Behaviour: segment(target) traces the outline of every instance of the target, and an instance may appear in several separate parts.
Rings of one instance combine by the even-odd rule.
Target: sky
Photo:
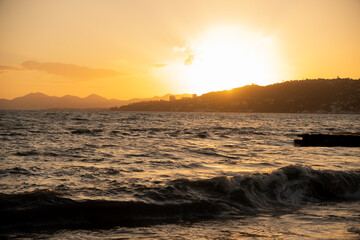
[[[109,98],[126,99],[159,96],[167,94],[195,93],[200,94],[211,91],[217,91],[252,84],[266,85],[282,81],[311,78],[334,78],[338,77],[360,78],[360,0],[178,0],[0,0],[0,98],[12,99],[33,92],[40,92],[54,96],[74,95],[84,97],[94,93]]]

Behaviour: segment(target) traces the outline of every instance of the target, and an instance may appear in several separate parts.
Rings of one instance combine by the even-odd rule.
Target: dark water
[[[360,149],[341,147],[294,147],[293,141],[297,134],[311,132],[334,132],[345,131],[360,132],[360,115],[274,114],[190,113],[141,113],[95,112],[4,111],[0,113],[1,140],[0,197],[0,237],[58,238],[65,239],[137,239],[227,239],[250,238],[305,239],[360,239]]]

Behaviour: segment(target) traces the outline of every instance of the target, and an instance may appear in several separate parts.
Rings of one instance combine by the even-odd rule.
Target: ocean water
[[[360,147],[297,147],[292,144],[298,134],[312,132],[360,132],[360,115],[341,114],[266,114],[244,113],[166,113],[51,111],[1,111],[0,116],[1,139],[0,166],[0,237],[7,238],[72,239],[261,239],[360,239]]]

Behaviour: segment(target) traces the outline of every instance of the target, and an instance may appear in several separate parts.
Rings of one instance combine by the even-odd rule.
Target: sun
[[[258,34],[250,34],[249,32],[241,31],[236,28],[222,28],[218,29],[214,29],[196,41],[194,43],[189,51],[190,53],[186,60],[185,65],[181,70],[182,79],[187,85],[190,92],[201,94],[212,91],[216,91],[234,88],[254,83],[261,85],[265,85],[274,82],[276,77],[278,77],[277,70],[274,63],[278,60],[274,53],[274,45],[271,38],[262,36]]]

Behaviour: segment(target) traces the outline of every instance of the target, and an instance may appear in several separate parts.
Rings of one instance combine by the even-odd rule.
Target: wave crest
[[[0,232],[4,231],[24,229],[30,231],[34,228],[92,228],[120,226],[135,226],[183,220],[205,219],[238,215],[254,214],[265,211],[290,211],[303,205],[323,203],[334,201],[346,201],[351,200],[355,201],[360,199],[360,171],[343,171],[315,170],[311,168],[297,165],[291,165],[276,170],[270,173],[262,173],[246,174],[235,176],[221,176],[213,178],[197,180],[183,179],[174,180],[165,185],[148,188],[144,187],[138,189],[134,189],[136,201],[82,200],[69,199],[55,191],[47,190],[40,190],[32,192],[16,194],[0,194]]]

